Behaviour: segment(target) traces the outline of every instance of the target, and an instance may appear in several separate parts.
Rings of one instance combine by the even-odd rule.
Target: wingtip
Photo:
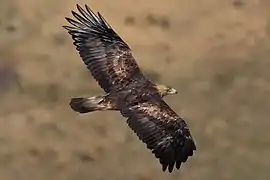
[[[61,26],[68,31],[71,31],[72,29],[72,27],[65,25]]]
[[[169,157],[165,155],[163,156],[156,154],[154,155],[159,159],[162,166],[162,170],[163,172],[167,171],[168,173],[172,173],[174,170],[175,169],[179,170],[182,164],[187,162],[187,161],[190,157],[194,155],[194,153],[196,150],[196,146],[192,139],[186,139],[186,140],[183,145],[183,146],[180,147],[180,149],[174,149],[174,157],[172,162],[170,159],[164,159],[161,157],[167,158],[165,157]]]
[[[83,8],[82,7],[80,4],[76,3],[76,6],[78,10]]]
[[[86,3],[85,6],[86,9],[91,11],[91,9]]]
[[[164,173],[167,169],[167,164],[162,164],[162,170]]]
[[[76,4],[77,10],[80,12],[84,11],[82,6],[81,6],[78,4]]]
[[[168,171],[166,172],[172,173],[172,172],[174,168],[174,166],[170,166],[166,164],[167,165],[163,165],[162,167],[162,171],[164,172]]]
[[[72,15],[75,16],[78,14],[73,10],[71,10]]]
[[[85,8],[88,12],[88,13],[93,15],[94,17],[95,15],[95,14],[91,8],[86,4],[85,3]]]
[[[66,21],[68,21],[69,23],[74,20],[68,17],[65,17]]]
[[[169,165],[168,170],[169,173],[172,173],[174,167],[174,163],[173,165]]]
[[[182,162],[181,161],[177,161],[176,164],[176,168],[179,170],[181,166]]]
[[[65,20],[68,21],[71,19],[69,17],[65,17]]]

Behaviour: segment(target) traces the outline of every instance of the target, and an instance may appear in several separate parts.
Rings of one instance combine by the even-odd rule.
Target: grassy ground
[[[268,0],[153,0],[116,0],[112,1],[90,0],[82,0],[78,1],[64,0],[53,1],[49,0],[2,0],[0,8],[0,141],[0,180],[108,180],[152,180],[157,179],[208,180],[252,180],[256,179],[269,180],[270,151],[270,103],[269,99],[270,89],[270,16],[268,12],[270,5]],[[88,72],[75,50],[70,37],[61,26],[66,24],[64,17],[69,16],[76,3],[86,3],[96,11],[100,11],[113,27],[131,47],[140,66],[147,75],[155,81],[173,86],[180,92],[177,96],[165,98],[177,113],[186,118],[198,147],[196,154],[177,172],[170,174],[162,172],[158,162],[127,126],[124,119],[118,113],[108,112],[80,116],[69,109],[68,103],[71,96],[95,95],[102,92]]]

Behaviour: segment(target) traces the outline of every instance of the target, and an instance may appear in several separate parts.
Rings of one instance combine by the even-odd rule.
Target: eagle
[[[63,26],[71,36],[74,44],[81,58],[95,80],[104,91],[104,94],[91,97],[72,97],[69,104],[72,110],[78,113],[88,113],[96,111],[118,111],[126,120],[128,126],[147,147],[158,160],[161,165],[164,172],[167,170],[171,173],[175,168],[179,170],[182,164],[186,162],[189,157],[193,156],[196,146],[191,134],[188,126],[184,119],[177,114],[163,99],[166,95],[172,95],[177,93],[176,89],[169,86],[155,83],[148,79],[143,73],[136,62],[135,58],[133,57],[131,49],[113,29],[99,12],[96,15],[86,4],[84,9],[78,4],[76,4],[78,12],[70,11],[76,20],[68,17],[64,17],[70,25]]]

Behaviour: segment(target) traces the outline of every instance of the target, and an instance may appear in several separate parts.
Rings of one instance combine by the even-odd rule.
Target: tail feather
[[[104,100],[104,96],[95,96],[97,97],[83,98],[82,97],[76,98],[71,98],[69,106],[75,111],[81,113],[87,113],[100,110],[105,110],[109,109],[108,104],[103,102]]]

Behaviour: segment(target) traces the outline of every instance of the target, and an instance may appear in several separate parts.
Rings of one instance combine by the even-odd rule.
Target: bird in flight
[[[71,98],[69,106],[76,112],[81,113],[87,113],[107,110],[120,112],[122,116],[126,118],[126,122],[128,125],[138,137],[157,158],[162,166],[163,171],[167,170],[171,173],[175,166],[178,170],[182,163],[186,162],[189,157],[191,157],[196,149],[195,143],[192,137],[188,126],[184,120],[162,99],[166,96],[178,93],[175,89],[169,86],[154,83],[144,76],[141,70],[133,57],[131,49],[113,29],[98,11],[97,16],[86,4],[84,9],[77,4],[78,13],[71,11],[76,20],[66,17],[66,20],[73,26],[63,26],[71,36],[77,51],[93,77],[104,91],[104,94],[91,97],[75,97]]]

